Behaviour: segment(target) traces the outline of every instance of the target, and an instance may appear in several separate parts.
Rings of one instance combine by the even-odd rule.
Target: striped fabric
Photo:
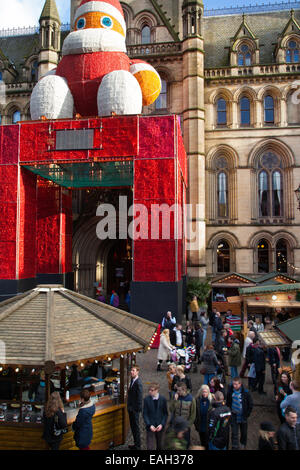
[[[233,391],[232,396],[232,412],[238,416],[241,416],[242,412],[242,396],[240,391]]]
[[[234,331],[241,331],[241,319],[240,317],[231,315],[231,316],[226,317],[226,321],[230,326],[233,332]]]

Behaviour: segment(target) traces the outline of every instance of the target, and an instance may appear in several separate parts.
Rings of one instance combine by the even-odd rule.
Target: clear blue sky
[[[0,29],[27,26],[34,26],[38,24],[38,20],[42,10],[45,0],[0,0]],[[215,8],[243,6],[260,4],[269,2],[268,0],[264,0],[264,2],[257,0],[204,0],[205,9]],[[68,23],[70,19],[69,7],[70,3],[69,0],[56,0],[57,5],[62,22],[63,23]],[[270,3],[275,3],[275,1],[271,1]]]

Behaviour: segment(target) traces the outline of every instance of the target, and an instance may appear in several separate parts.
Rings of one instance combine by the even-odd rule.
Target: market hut
[[[42,428],[41,419],[44,402],[52,390],[59,390],[63,399],[69,426],[76,419],[79,403],[79,391],[69,386],[71,368],[80,371],[82,383],[89,387],[96,406],[96,412],[93,419],[94,434],[91,449],[107,449],[110,444],[119,445],[125,441],[127,428],[126,396],[130,368],[135,362],[136,352],[148,350],[157,327],[156,324],[59,286],[39,286],[23,295],[8,300],[0,304],[0,383],[0,449],[46,449],[47,446],[42,438]],[[61,449],[76,449],[71,426],[64,437]]]
[[[272,319],[282,321],[281,318],[283,311],[291,317],[296,317],[300,315],[300,283],[282,284],[278,284],[268,284],[256,287],[242,288],[239,289],[240,296],[242,303],[243,332],[245,337],[247,334],[247,323],[249,315],[259,316],[263,319],[266,315]]]

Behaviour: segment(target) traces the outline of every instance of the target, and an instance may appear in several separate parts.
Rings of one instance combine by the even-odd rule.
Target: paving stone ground
[[[266,377],[264,390],[268,393],[264,397],[255,392],[252,393],[254,407],[251,415],[248,421],[248,437],[247,450],[257,450],[259,425],[263,421],[271,421],[277,430],[281,422],[277,415],[275,402],[273,396],[273,386],[270,371],[270,367],[266,363]],[[168,399],[168,389],[166,373],[168,368],[164,362],[162,372],[156,372],[157,358],[157,350],[153,349],[145,353],[138,353],[136,362],[141,368],[140,375],[143,385],[144,396],[148,395],[148,385],[152,382],[160,382],[160,393]],[[199,371],[199,366],[197,373],[190,372],[189,375],[191,378],[193,390],[191,395],[195,396],[198,390],[203,383],[203,376]],[[142,449],[146,451],[146,433],[142,415],[140,419],[140,424],[142,443]],[[127,439],[124,445],[116,447],[115,450],[126,450],[133,442],[131,431],[129,429]],[[193,426],[191,432],[191,445],[200,445],[198,434]],[[243,379],[244,384],[248,389],[248,379]],[[230,381],[230,377],[227,377],[227,385]]]

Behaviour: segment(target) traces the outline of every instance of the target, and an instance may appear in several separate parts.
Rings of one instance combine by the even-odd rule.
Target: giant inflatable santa
[[[99,1],[83,0],[75,13],[74,30],[65,39],[62,50],[62,59],[57,67],[39,80],[32,93],[30,107],[32,120],[37,120],[44,116],[49,119],[73,118],[76,112],[82,116],[108,116],[113,113],[118,115],[131,114],[141,114],[142,106],[152,104],[159,95],[161,90],[161,83],[159,75],[151,65],[139,60],[131,60],[126,54],[126,28],[123,11],[119,0],[103,0]]]

